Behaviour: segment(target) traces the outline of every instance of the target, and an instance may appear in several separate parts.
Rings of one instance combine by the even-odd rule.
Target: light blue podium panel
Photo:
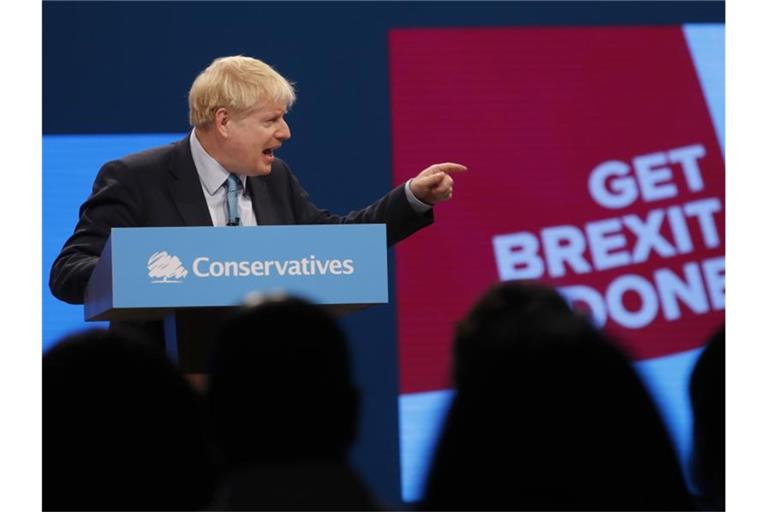
[[[386,229],[384,224],[323,225],[299,226],[114,228],[87,286],[84,311],[86,320],[135,321],[163,320],[167,352],[184,370],[191,373],[204,372],[205,360],[217,327],[229,312],[253,294],[282,294],[301,297],[318,304],[327,305],[337,313],[388,301]]]
[[[270,226],[236,227],[114,228],[88,284],[85,296],[85,320],[108,320],[142,318],[174,308],[238,306],[249,293],[283,293],[302,296],[318,304],[372,304],[388,302],[385,224],[380,224],[356,225]]]

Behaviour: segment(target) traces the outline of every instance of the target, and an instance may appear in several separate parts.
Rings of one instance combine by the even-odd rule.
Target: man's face
[[[233,117],[229,123],[229,136],[227,140],[226,155],[230,165],[225,167],[232,172],[249,176],[267,175],[271,172],[272,164],[275,158],[275,152],[284,142],[290,138],[290,130],[284,116],[287,111],[286,106],[273,103],[269,103],[244,115]]]

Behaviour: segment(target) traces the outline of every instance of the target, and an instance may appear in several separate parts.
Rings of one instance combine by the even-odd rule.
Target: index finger
[[[443,163],[435,164],[430,167],[435,170],[431,174],[439,172],[451,173],[460,172],[465,172],[469,169],[467,167],[461,164],[450,162],[445,162]]]

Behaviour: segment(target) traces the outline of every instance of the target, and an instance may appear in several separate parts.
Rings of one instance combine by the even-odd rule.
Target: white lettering
[[[238,274],[237,270],[238,264],[237,262],[233,261],[228,261],[224,263],[224,275],[228,276],[233,275],[237,276]]]
[[[632,256],[632,263],[639,263],[647,260],[653,248],[659,256],[666,257],[670,257],[675,255],[674,247],[660,234],[660,229],[664,216],[664,210],[652,210],[645,221],[641,219],[636,215],[628,215],[624,217],[624,223],[637,237]]]
[[[207,277],[211,274],[207,273],[203,273],[203,272],[199,270],[199,265],[201,262],[205,262],[210,261],[210,258],[204,257],[197,257],[193,262],[193,273],[198,276],[201,277]]]
[[[640,187],[640,192],[643,199],[647,202],[656,201],[674,197],[678,194],[677,187],[671,182],[672,176],[672,172],[670,168],[663,166],[667,161],[665,154],[661,152],[638,156],[633,159],[633,165],[635,169]]]
[[[712,308],[716,310],[723,310],[725,307],[725,257],[721,256],[703,261],[702,266]]]
[[[684,265],[683,270],[685,281],[669,269],[660,269],[653,274],[659,294],[661,305],[665,318],[669,320],[675,320],[681,318],[681,313],[677,298],[681,299],[694,313],[701,314],[707,312],[708,308],[704,286],[699,268],[696,263],[691,262]]]
[[[672,233],[677,249],[680,254],[690,253],[693,249],[693,247],[687,222],[684,216],[681,208],[677,206],[673,206],[668,209],[667,214]]]
[[[603,163],[594,168],[588,180],[588,186],[590,193],[595,201],[604,207],[614,209],[626,207],[636,200],[638,195],[637,187],[633,178],[627,176],[631,169],[627,164],[621,161],[611,160]],[[609,185],[607,180],[611,177],[615,177]]]
[[[699,262],[688,262],[682,266],[682,272],[676,272],[668,268],[662,268],[655,271],[651,280],[634,274],[626,274],[613,279],[603,290],[585,285],[569,285],[558,288],[559,293],[565,298],[574,310],[581,310],[589,313],[595,326],[602,328],[610,320],[623,327],[631,329],[638,329],[644,327],[654,321],[660,316],[669,321],[679,320],[682,316],[681,304],[685,305],[695,316],[725,309],[725,257],[717,257]],[[627,298],[628,294],[635,295]]]
[[[602,296],[594,289],[588,286],[581,285],[570,286],[562,287],[558,289],[560,293],[569,303],[573,309],[579,309],[579,305],[583,304],[587,306],[594,325],[599,328],[604,327],[607,321],[607,311]]]
[[[493,238],[493,243],[498,272],[501,280],[533,279],[540,278],[544,273],[544,263],[538,254],[539,246],[538,238],[529,232],[520,232],[507,235],[500,235]]]
[[[549,275],[553,277],[560,277],[566,274],[565,262],[569,263],[572,269],[577,273],[591,272],[590,266],[583,256],[586,248],[586,243],[583,235],[578,228],[568,225],[563,225],[542,229],[541,236]]]
[[[631,329],[638,329],[647,325],[656,317],[658,310],[658,300],[652,285],[645,279],[638,275],[628,274],[616,279],[609,285],[606,294],[606,301],[609,314],[618,324]],[[626,309],[623,301],[624,295],[629,292],[635,292],[640,298],[640,310],[632,312]]]
[[[211,276],[216,277],[221,277],[224,273],[224,266],[221,262],[215,261],[213,262],[212,262],[209,268],[210,268],[210,272]]]
[[[197,277],[230,277],[269,276],[272,269],[279,275],[302,276],[315,275],[315,270],[319,268],[322,274],[330,273],[336,275],[347,275],[355,273],[354,260],[350,259],[317,260],[312,254],[310,259],[306,258],[290,260],[219,261],[213,261],[208,257],[199,257],[193,260],[192,270]]]
[[[315,263],[318,270],[321,275],[325,275],[327,271],[328,267],[330,263],[328,260],[322,261],[320,261],[317,260],[312,262]]]
[[[685,214],[690,217],[694,216],[697,218],[704,242],[706,247],[711,248],[719,246],[720,242],[714,218],[715,213],[721,211],[721,204],[719,198],[709,198],[687,203],[684,207]]]
[[[690,191],[695,192],[701,191],[704,187],[701,172],[697,160],[701,158],[706,154],[704,146],[700,144],[696,144],[671,150],[667,153],[671,163],[680,163]]]
[[[598,270],[602,270],[630,264],[630,257],[628,251],[618,251],[611,253],[611,250],[625,247],[627,243],[624,235],[620,233],[621,227],[619,220],[614,218],[588,223],[586,226],[586,232],[591,251],[593,266]]]
[[[632,166],[620,160],[610,160],[597,165],[589,175],[588,186],[591,196],[597,203],[606,208],[616,209],[628,206],[638,199],[638,195],[646,202],[657,201],[677,197],[679,190],[674,180],[672,164],[679,164],[689,190],[695,192],[703,190],[704,186],[699,160],[707,154],[703,144],[694,144],[662,152],[656,152],[637,156],[632,159]],[[633,169],[635,176],[631,176]]]

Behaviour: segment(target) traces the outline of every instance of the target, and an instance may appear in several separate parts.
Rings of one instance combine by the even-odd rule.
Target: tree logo
[[[148,275],[152,279],[152,283],[181,283],[188,273],[179,258],[171,255],[164,251],[157,251],[149,259],[147,263]]]

